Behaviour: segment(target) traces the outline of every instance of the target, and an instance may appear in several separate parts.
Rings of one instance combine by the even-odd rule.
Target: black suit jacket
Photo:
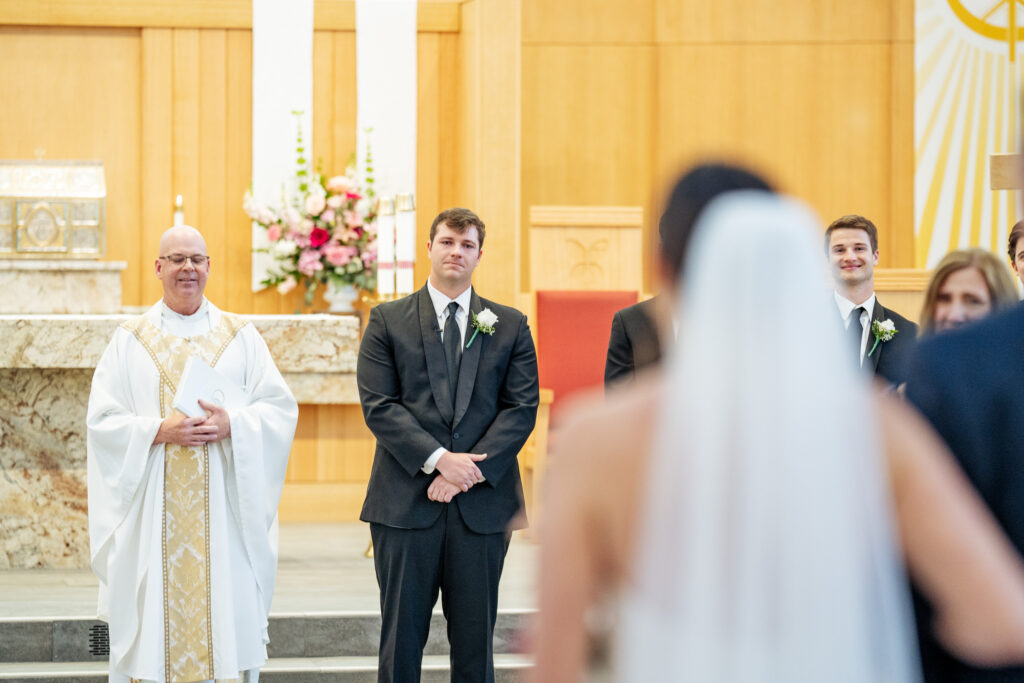
[[[1024,308],[1018,307],[959,330],[933,335],[921,341],[909,365],[907,396],[927,418],[949,446],[964,471],[1018,551],[1024,553],[1024,449],[1021,443],[1020,420],[1024,413],[1024,388],[1020,385],[1024,371]],[[966,665],[944,651],[931,634],[930,609],[919,609],[919,635],[926,678],[929,683],[995,683],[1024,681],[1024,667],[982,670]]]
[[[540,395],[535,350],[525,315],[514,309],[481,298],[472,292],[469,316],[489,307],[498,317],[493,336],[480,333],[463,354],[454,404],[451,397],[439,327],[426,286],[411,296],[373,307],[361,342],[357,368],[357,380],[365,421],[378,441],[360,520],[409,529],[430,527],[437,519],[445,504],[428,500],[426,490],[436,474],[427,475],[419,469],[439,446],[455,452],[487,453],[488,457],[477,464],[486,480],[454,498],[465,523],[475,533],[502,533],[522,506],[523,496],[517,456],[533,429]],[[474,329],[468,325],[464,341],[469,342]]]
[[[871,322],[889,319],[894,323],[897,333],[892,339],[886,342],[880,341],[870,356],[865,356],[864,366],[870,363],[876,375],[881,376],[894,386],[906,382],[909,362],[917,341],[918,325],[895,312],[886,308],[876,299]],[[866,343],[865,354],[870,351],[875,342],[875,336],[869,331]]]
[[[656,322],[657,316],[655,298],[618,310],[613,317],[604,377],[606,388],[622,380],[631,379],[637,371],[660,362],[661,356],[661,346]]]

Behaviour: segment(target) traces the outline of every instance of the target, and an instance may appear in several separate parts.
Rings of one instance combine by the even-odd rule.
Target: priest
[[[254,325],[216,307],[203,296],[211,265],[203,236],[192,227],[178,225],[163,234],[154,270],[163,287],[163,298],[142,315],[119,326],[102,356],[93,379],[87,414],[87,459],[91,567],[100,581],[98,615],[110,624],[110,680],[186,682],[231,679],[254,682],[266,657],[268,615],[273,592],[277,557],[277,509],[298,414],[297,405]],[[247,405],[221,405],[200,400],[204,414],[191,418],[175,409],[173,401],[189,357],[199,358],[245,392]]]

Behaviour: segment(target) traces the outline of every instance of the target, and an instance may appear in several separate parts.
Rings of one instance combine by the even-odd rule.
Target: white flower
[[[486,308],[474,316],[475,320],[482,331],[489,334],[493,334],[493,329],[498,320],[498,316],[488,308]]]
[[[882,341],[887,341],[893,338],[897,331],[895,325],[891,319],[887,319],[883,321],[875,321],[873,325],[873,331],[877,337],[880,337]]]
[[[883,321],[873,321],[871,329],[875,341],[867,355],[870,357],[880,342],[889,342],[898,332],[892,319],[887,319]]]
[[[298,245],[293,241],[286,238],[283,238],[273,245],[272,249],[274,257],[280,259],[289,257],[295,254],[298,249]]]
[[[325,197],[321,194],[317,193],[312,193],[306,198],[305,207],[307,213],[315,216],[320,214],[325,209],[327,205]]]
[[[494,327],[498,321],[498,316],[488,308],[472,315],[472,327],[475,328],[472,336],[466,346],[467,350],[479,332],[489,335],[494,335]]]

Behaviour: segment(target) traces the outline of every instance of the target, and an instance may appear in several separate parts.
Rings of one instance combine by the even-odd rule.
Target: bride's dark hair
[[[753,172],[738,166],[717,162],[709,162],[695,165],[678,180],[671,193],[659,224],[660,256],[672,279],[677,281],[681,276],[689,242],[699,215],[714,198],[726,192],[741,190],[753,190],[774,191],[768,182]]]

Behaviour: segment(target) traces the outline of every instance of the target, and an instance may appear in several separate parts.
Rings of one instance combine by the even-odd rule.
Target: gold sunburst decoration
[[[933,268],[949,250],[976,245],[1000,254],[1005,248],[1006,234],[1018,218],[1019,209],[1013,192],[993,192],[989,187],[989,155],[1018,149],[1018,121],[1019,84],[1024,82],[1024,59],[1014,59],[1016,51],[1024,42],[1024,0],[915,0],[914,79],[914,157],[915,267]]]
[[[999,0],[979,13],[977,9],[973,11],[966,6],[962,0],[946,0],[954,13],[966,26],[979,35],[995,40],[1008,42],[1010,60],[1015,62],[1016,46],[1017,42],[1024,39],[1024,28],[1020,25],[1024,19],[1021,12],[1024,7],[1024,0]],[[1006,23],[995,23],[994,19],[1001,14]],[[1005,13],[1001,12],[1005,8]]]

